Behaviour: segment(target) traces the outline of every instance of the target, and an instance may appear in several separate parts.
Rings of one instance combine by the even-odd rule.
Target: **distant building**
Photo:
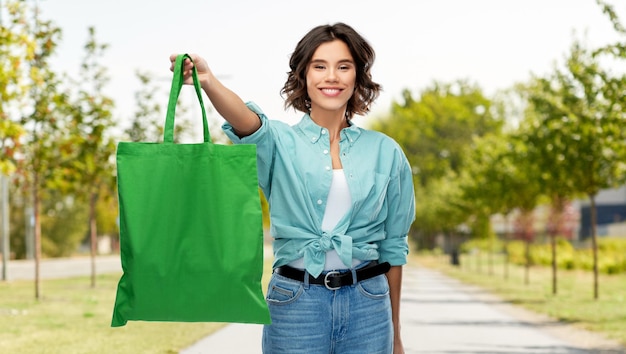
[[[595,198],[597,217],[597,236],[619,236],[626,237],[626,185],[620,188],[601,191]],[[591,221],[591,212],[590,201],[587,199],[578,201],[581,216],[580,221],[579,238],[583,240],[592,236]]]

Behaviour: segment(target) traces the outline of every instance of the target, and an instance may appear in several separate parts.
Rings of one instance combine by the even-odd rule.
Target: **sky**
[[[53,67],[76,78],[88,35],[88,27],[95,27],[97,41],[110,45],[102,61],[111,80],[105,92],[116,101],[115,116],[122,125],[127,124],[134,112],[134,94],[142,87],[135,75],[136,70],[152,74],[164,92],[162,104],[166,105],[171,78],[169,55],[173,53],[197,53],[205,57],[213,72],[245,101],[255,101],[270,118],[296,123],[303,114],[285,109],[279,92],[286,78],[289,57],[300,38],[317,25],[344,22],[353,27],[369,41],[377,52],[372,77],[383,86],[383,92],[373,107],[370,118],[388,113],[394,99],[399,101],[405,88],[417,94],[435,82],[450,82],[461,79],[476,83],[489,95],[531,77],[549,72],[554,65],[562,62],[574,38],[584,39],[591,48],[615,41],[618,37],[594,0],[328,0],[308,1],[286,0],[181,0],[173,1],[151,0],[111,0],[101,1],[69,0],[30,0],[39,2],[41,19],[50,20],[64,32]],[[625,24],[626,20],[626,1],[610,0]],[[193,92],[190,88],[180,96],[192,104]]]

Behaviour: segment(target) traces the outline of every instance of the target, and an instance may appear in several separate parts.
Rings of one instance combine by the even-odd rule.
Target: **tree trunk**
[[[525,242],[525,271],[524,282],[527,286],[529,283],[529,275],[531,263],[531,258],[530,249],[531,243],[534,239],[534,216],[532,210],[522,210],[522,216],[523,238]]]
[[[490,236],[489,241],[488,261],[488,275],[492,276],[494,272],[493,271],[493,266],[494,260],[493,262],[494,250],[494,236]]]
[[[1,230],[2,237],[0,237],[2,240],[2,276],[1,281],[8,281],[8,261],[10,258],[10,241],[9,218],[9,188],[8,184],[9,176],[7,175],[0,175],[1,191],[2,189],[1,210],[0,217],[2,221],[2,232]]]
[[[594,277],[593,284],[594,298],[596,301],[599,297],[598,270],[598,262],[597,239],[597,230],[596,226],[597,220],[597,213],[595,201],[595,195],[590,195],[590,208],[591,216],[592,238],[593,266],[593,271]]]
[[[551,244],[551,249],[552,283],[552,291],[553,295],[556,295],[558,291],[558,287],[557,246],[556,239],[558,235],[564,236],[563,230],[564,216],[566,206],[568,203],[567,199],[561,196],[553,196],[551,209],[551,222],[548,228],[548,232]]]
[[[41,226],[40,213],[41,205],[40,207],[39,188],[39,176],[35,171],[33,178],[33,197],[34,231],[34,243],[35,273],[34,277],[35,285],[35,297],[38,301],[41,297],[40,284],[40,270],[41,248]]]
[[[530,237],[527,235],[525,238],[525,274],[524,281],[525,285],[528,285],[529,283],[530,260]]]
[[[509,236],[510,238],[509,231],[509,217],[507,213],[504,218],[505,225],[504,244],[504,279],[508,279],[509,275],[509,255],[508,250]]]
[[[552,291],[553,295],[557,295],[557,263],[556,240],[556,236],[552,232],[550,236],[551,240],[552,264]]]
[[[96,266],[97,244],[97,234],[96,213],[95,208],[96,210],[97,194],[91,192],[90,201],[89,221],[90,229],[91,267],[91,287],[94,288],[96,287]]]

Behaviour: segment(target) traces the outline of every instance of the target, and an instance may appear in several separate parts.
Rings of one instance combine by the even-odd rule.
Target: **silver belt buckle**
[[[324,286],[329,290],[336,290],[340,289],[341,286],[336,287],[332,287],[329,285],[330,281],[329,276],[332,275],[336,275],[341,274],[340,272],[336,271],[330,271],[324,275]]]

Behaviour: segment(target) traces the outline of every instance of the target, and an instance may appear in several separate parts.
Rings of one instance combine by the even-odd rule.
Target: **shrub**
[[[626,238],[600,238],[598,241],[598,269],[600,273],[611,274],[626,273]],[[578,269],[589,271],[593,270],[593,255],[590,246],[576,250],[571,243],[567,240],[560,238],[556,242],[557,266],[558,268],[571,270]],[[552,261],[552,252],[550,243],[530,244],[530,265],[550,266]],[[518,240],[508,242],[506,249],[511,263],[522,265],[526,264],[526,247],[525,242]],[[488,251],[489,247],[489,240],[471,240],[462,244],[462,250],[465,252],[476,249],[483,251]],[[493,250],[500,251],[504,245],[499,240]]]

